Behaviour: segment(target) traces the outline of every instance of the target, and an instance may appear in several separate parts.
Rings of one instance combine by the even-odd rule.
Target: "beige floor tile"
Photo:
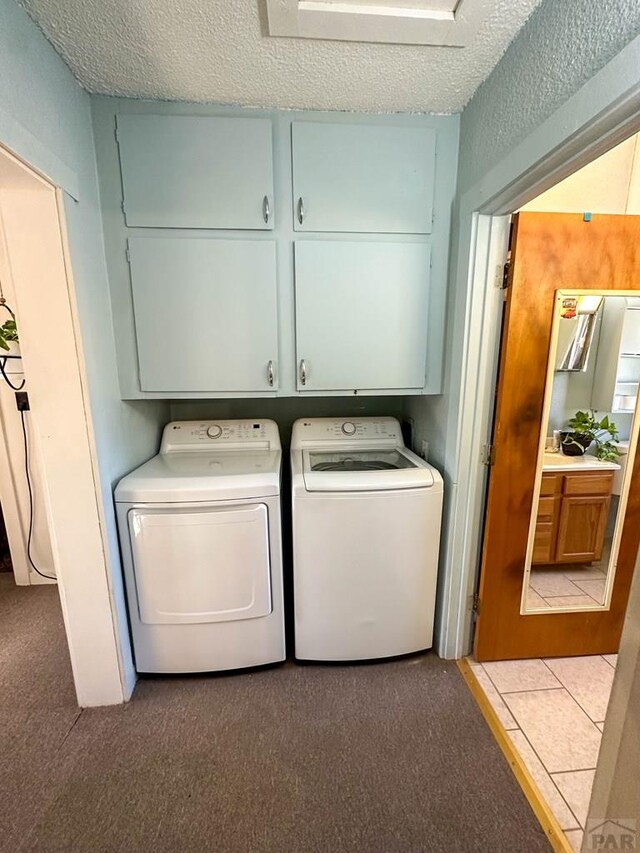
[[[539,595],[536,591],[530,588],[527,590],[526,603],[528,610],[535,609],[545,608],[549,606],[546,600]]]
[[[590,769],[596,766],[601,736],[601,732],[564,688],[552,690],[538,690],[527,692],[503,694],[504,701],[549,773],[577,770]]]
[[[523,733],[519,730],[509,731],[509,736],[525,764],[541,794],[563,830],[579,828],[578,822],[539,759]]]
[[[508,730],[518,728],[517,724],[498,692],[485,671],[481,664],[473,668],[473,673],[481,686],[491,705],[495,711],[503,727]]]
[[[575,581],[597,579],[606,579],[606,573],[600,569],[592,567],[586,567],[582,568],[574,567],[562,570],[562,574],[569,579]]]
[[[583,829],[586,822],[595,772],[595,769],[553,774],[552,778]]]
[[[532,569],[530,576],[530,587],[545,599],[552,596],[580,595],[583,591],[567,578],[563,575],[561,570],[540,570]]]
[[[501,661],[482,664],[485,670],[500,694],[518,691],[527,691],[539,689],[545,689],[562,686],[542,660],[537,659],[529,660]]]
[[[583,831],[580,829],[576,830],[572,830],[565,833],[566,836],[571,846],[572,850],[576,853],[580,853],[581,848],[583,839]]]
[[[592,606],[597,603],[591,596],[582,593],[578,595],[547,597],[545,600],[550,607],[559,607],[570,608],[579,607],[587,605]]]
[[[575,581],[575,583],[581,590],[589,595],[601,604],[604,602],[605,588],[605,579],[600,580],[585,580]]]
[[[550,659],[544,661],[557,678],[594,722],[604,721],[610,696],[614,674],[613,668],[599,655],[590,656]]]
[[[617,665],[618,660],[618,656],[617,654],[613,654],[611,655],[603,655],[604,660],[610,665],[615,668]]]

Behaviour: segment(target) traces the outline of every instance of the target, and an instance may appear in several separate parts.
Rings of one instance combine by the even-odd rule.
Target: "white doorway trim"
[[[472,608],[480,550],[480,528],[484,505],[485,481],[481,452],[489,434],[495,378],[496,316],[499,309],[495,300],[495,261],[504,250],[504,217],[640,129],[640,40],[638,36],[555,113],[527,137],[460,198],[457,220],[459,235],[452,279],[455,295],[455,317],[452,338],[452,384],[448,422],[455,438],[447,445],[445,467],[451,474],[449,526],[446,541],[446,566],[438,642],[438,652],[445,658],[460,658],[470,651],[473,613]],[[455,386],[459,376],[459,394]]]
[[[42,454],[48,519],[52,537],[53,554],[78,702],[82,706],[111,704],[124,701],[123,676],[111,605],[108,570],[101,524],[101,509],[86,392],[86,385],[71,270],[68,258],[61,191],[4,149],[0,147],[0,213],[14,289],[25,373],[29,376],[30,407],[37,412],[37,426]]]

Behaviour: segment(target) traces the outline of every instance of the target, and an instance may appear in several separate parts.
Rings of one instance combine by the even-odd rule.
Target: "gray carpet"
[[[551,849],[455,667],[431,655],[389,663],[354,667],[288,666],[237,676],[143,679],[127,707],[87,710],[77,717],[55,589],[11,590],[3,580],[0,589],[0,660],[3,666],[0,712],[0,753],[2,757],[2,808],[0,812],[0,849],[17,853],[124,851],[151,853],[286,853],[400,853],[477,851],[534,853]]]

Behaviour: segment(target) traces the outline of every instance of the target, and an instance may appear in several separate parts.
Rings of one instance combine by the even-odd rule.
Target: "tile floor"
[[[600,743],[602,728],[610,695],[617,655],[505,661],[480,664],[470,659],[473,672],[543,796],[574,849],[580,850]]]
[[[527,609],[538,609],[548,607],[571,607],[596,604],[602,605],[604,601],[606,573],[596,566],[568,566],[564,568],[532,567],[530,577],[530,584],[527,593]]]

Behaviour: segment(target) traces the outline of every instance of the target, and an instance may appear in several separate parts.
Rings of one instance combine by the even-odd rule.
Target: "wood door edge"
[[[509,765],[527,800],[555,853],[572,853],[573,849],[568,839],[539,790],[532,776],[508,735],[475,675],[467,658],[456,661],[462,676]]]

